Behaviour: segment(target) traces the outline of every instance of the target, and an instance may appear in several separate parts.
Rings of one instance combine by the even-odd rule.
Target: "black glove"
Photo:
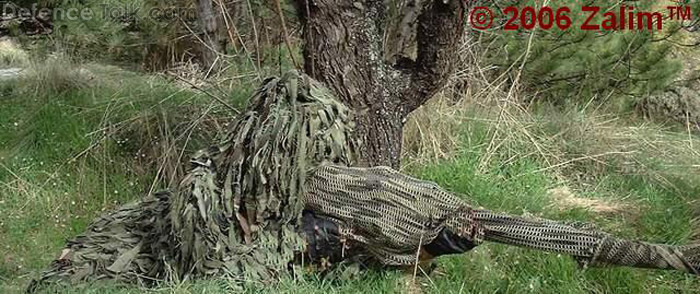
[[[477,246],[472,241],[465,239],[450,231],[450,230],[446,228],[441,230],[437,237],[430,243],[424,246],[424,250],[428,253],[434,257],[450,254],[458,254],[463,253],[472,249]]]
[[[342,248],[343,244],[340,242],[338,226],[331,221],[325,218],[318,217],[312,212],[305,210],[302,215],[302,231],[306,238],[308,244],[307,255],[310,259],[312,263],[321,261],[323,259],[328,262],[334,263],[342,260]]]

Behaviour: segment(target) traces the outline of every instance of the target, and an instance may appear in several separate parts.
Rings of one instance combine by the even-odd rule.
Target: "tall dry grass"
[[[483,61],[484,44],[480,44],[478,39],[465,39],[459,51],[460,59],[455,72],[445,89],[412,114],[405,125],[403,146],[405,166],[433,163],[453,158],[462,145],[471,145],[469,137],[476,130],[487,133],[488,140],[479,164],[482,171],[495,160],[508,162],[528,158],[535,159],[543,165],[541,172],[551,172],[563,181],[590,182],[599,174],[609,169],[614,169],[622,173],[647,175],[672,187],[671,177],[700,178],[700,138],[689,132],[676,132],[667,127],[640,119],[632,112],[622,113],[611,110],[603,103],[590,101],[582,105],[557,106],[530,104],[525,104],[535,93],[523,93],[518,83],[527,53],[523,52],[523,58],[516,62],[508,73],[496,77]]]
[[[576,209],[591,210],[598,214],[626,215],[635,218],[645,215],[642,211],[657,209],[669,194],[681,205],[686,205],[691,212],[691,240],[700,240],[700,203],[694,195],[700,181],[700,138],[690,129],[680,132],[672,128],[642,119],[632,111],[619,113],[619,107],[591,102],[581,105],[556,106],[524,103],[531,100],[533,93],[524,93],[518,86],[519,65],[513,66],[510,73],[500,76],[491,75],[488,66],[484,66],[480,54],[484,50],[473,43],[465,42],[459,53],[462,58],[455,73],[444,90],[412,114],[404,127],[403,150],[403,168],[408,169],[460,162],[461,152],[477,153],[477,173],[486,177],[498,177],[501,169],[519,162],[527,163],[536,162],[539,168],[511,176],[522,178],[541,173],[553,178],[547,197],[551,200],[551,209]],[[639,196],[653,187],[660,187],[670,193],[665,196]],[[626,182],[631,184],[617,190],[610,188]],[[654,216],[646,220],[661,221]]]

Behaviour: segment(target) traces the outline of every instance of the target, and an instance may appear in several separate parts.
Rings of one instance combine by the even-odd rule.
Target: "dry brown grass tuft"
[[[566,210],[576,208],[580,208],[598,213],[612,214],[624,211],[628,206],[627,204],[617,203],[600,199],[588,198],[582,198],[572,192],[568,186],[562,186],[560,187],[554,188],[547,191],[549,196],[552,198],[554,206],[561,210]]]
[[[25,66],[29,64],[29,55],[18,45],[9,38],[2,38],[0,41],[0,65],[5,66]]]
[[[444,96],[433,99],[412,113],[404,127],[404,134],[403,149],[404,157],[413,162],[423,163],[430,162],[435,162],[442,159],[450,158],[457,147],[459,143],[459,129],[463,122],[464,111],[469,108],[463,101],[453,102]]]
[[[518,84],[520,63],[516,62],[510,74],[495,76],[489,72],[489,68],[481,65],[483,50],[471,45],[476,42],[465,42],[459,54],[462,58],[457,70],[445,90],[411,115],[405,126],[404,137],[404,162],[408,165],[434,162],[452,157],[460,144],[473,144],[470,138],[474,128],[487,133],[488,138],[483,153],[480,157],[479,170],[483,172],[496,161],[501,165],[527,158],[540,162],[543,167],[535,172],[548,172],[562,181],[578,184],[591,185],[599,175],[612,169],[624,174],[642,174],[675,190],[672,178],[687,178],[691,181],[700,177],[700,140],[696,134],[675,132],[663,126],[637,119],[633,113],[622,113],[610,111],[600,104],[575,105],[564,108],[541,105],[534,107],[522,101],[534,101],[522,98],[533,93],[522,93]]]
[[[23,88],[34,93],[50,93],[61,92],[73,89],[87,88],[98,83],[94,74],[86,68],[79,65],[70,58],[64,54],[59,53],[55,53],[40,61],[33,61],[28,64],[25,71],[19,77],[19,81]]]
[[[443,91],[422,107],[413,113],[406,124],[404,134],[404,155],[410,164],[417,162],[433,162],[451,157],[462,139],[460,135],[464,134],[461,129],[479,125],[485,125],[490,138],[480,164],[482,170],[490,163],[495,155],[504,155],[514,160],[524,157],[535,156],[541,157],[546,163],[555,154],[547,148],[548,138],[536,133],[536,123],[525,105],[522,105],[518,88],[519,75],[513,76],[503,75],[493,78],[490,68],[482,66],[483,50],[475,46],[476,42],[466,38],[458,54],[460,58],[458,69]],[[531,150],[521,148],[523,144],[535,147]],[[470,142],[469,132],[466,132],[466,141]]]

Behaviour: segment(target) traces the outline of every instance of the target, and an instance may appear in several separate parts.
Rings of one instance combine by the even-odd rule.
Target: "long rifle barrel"
[[[673,269],[692,273],[697,275],[700,270],[700,245],[679,246],[656,244],[617,238],[582,224],[566,224],[542,219],[517,217],[480,210],[474,213],[475,219],[484,229],[484,240],[570,255],[582,264],[591,266],[606,265],[628,266],[644,268]]]

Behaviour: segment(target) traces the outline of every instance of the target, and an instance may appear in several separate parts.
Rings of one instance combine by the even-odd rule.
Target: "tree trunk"
[[[465,5],[459,0],[437,0],[411,1],[415,5],[404,5],[402,15],[414,15],[396,23],[404,27],[392,30],[399,40],[391,44],[400,44],[413,38],[409,34],[416,34],[416,59],[411,59],[403,53],[405,46],[392,45],[385,50],[384,34],[388,22],[386,5],[383,0],[296,0],[297,11],[304,26],[304,48],[305,72],[325,84],[345,103],[356,111],[357,135],[361,142],[360,155],[360,166],[383,165],[398,167],[400,162],[402,127],[408,114],[424,103],[444,85],[451,71],[458,43],[465,29],[462,22]]]
[[[207,71],[213,68],[217,61],[218,56],[222,51],[222,45],[219,31],[218,16],[218,10],[214,6],[213,0],[198,0],[197,7],[197,11],[199,16],[199,20],[202,32],[200,37],[201,59],[202,64]]]

